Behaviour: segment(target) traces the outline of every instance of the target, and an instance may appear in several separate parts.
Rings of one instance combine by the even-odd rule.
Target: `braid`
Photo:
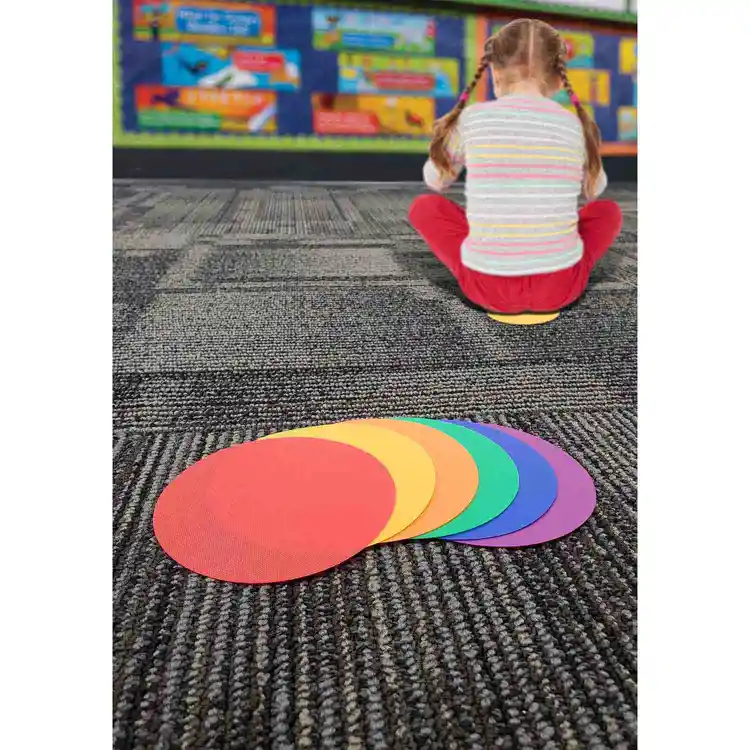
[[[602,168],[602,161],[600,152],[601,138],[599,128],[583,106],[575,93],[568,77],[565,56],[566,48],[561,39],[559,51],[554,64],[555,70],[561,81],[562,85],[575,109],[583,128],[586,150],[584,189],[584,195],[589,199],[595,196],[595,187]]]
[[[430,158],[437,168],[441,175],[453,174],[453,163],[449,151],[449,142],[461,113],[465,108],[471,95],[484,74],[490,63],[490,53],[486,51],[479,63],[477,70],[473,78],[465,88],[451,111],[434,123],[433,135],[429,151]]]
[[[577,113],[582,107],[580,101],[574,91],[570,82],[567,72],[567,66],[565,60],[560,56],[557,61],[556,68],[558,75],[559,75],[564,89],[568,95],[571,103],[575,106]]]
[[[479,63],[477,70],[472,80],[464,90],[464,97],[462,97],[465,106],[465,101],[468,100],[468,96],[473,92],[484,74],[490,63],[491,56],[489,52],[485,52]],[[459,100],[459,104],[461,104],[461,100]]]

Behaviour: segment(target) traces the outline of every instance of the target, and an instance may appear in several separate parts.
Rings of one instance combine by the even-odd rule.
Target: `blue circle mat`
[[[532,524],[547,512],[552,505],[557,495],[558,484],[556,474],[549,463],[528,445],[495,428],[481,424],[463,421],[453,421],[453,423],[473,430],[496,443],[508,453],[515,464],[519,474],[519,490],[510,506],[494,519],[471,530],[440,538],[447,540],[464,541],[485,539],[515,532]]]

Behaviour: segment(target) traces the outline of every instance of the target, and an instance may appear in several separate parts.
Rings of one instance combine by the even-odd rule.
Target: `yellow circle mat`
[[[417,442],[427,451],[434,465],[436,476],[436,485],[431,501],[422,514],[406,528],[387,540],[389,542],[410,539],[438,529],[454,519],[466,509],[474,498],[479,485],[479,473],[473,457],[465,447],[448,435],[435,428],[423,424],[397,419],[375,419],[355,423],[360,424],[368,424],[399,433]]]
[[[556,319],[560,316],[560,311],[548,313],[528,313],[509,315],[494,313],[487,313],[492,320],[502,323],[512,325],[536,325],[550,322]]]
[[[390,519],[373,544],[379,543],[389,539],[406,528],[419,517],[431,501],[436,486],[436,473],[434,465],[427,451],[416,441],[392,430],[361,423],[352,422],[295,429],[266,436],[261,440],[289,437],[306,437],[324,439],[349,445],[368,453],[382,463],[391,475],[396,488],[396,504]]]

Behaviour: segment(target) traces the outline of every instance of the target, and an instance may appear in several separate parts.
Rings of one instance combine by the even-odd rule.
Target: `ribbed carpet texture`
[[[637,210],[635,188],[611,188],[606,196],[621,202],[626,226],[615,246],[596,269],[586,296],[553,323],[533,328],[501,326],[461,299],[456,284],[408,225],[405,214],[418,185],[333,185],[165,184],[117,182],[114,187],[114,581],[114,748],[399,750],[500,748],[617,750],[636,747],[636,377]],[[363,417],[392,416],[467,419],[517,427],[557,444],[582,464],[595,480],[599,503],[592,519],[568,538],[533,549],[487,549],[433,541],[379,546],[322,575],[285,585],[245,586],[208,580],[179,567],[160,550],[151,528],[158,494],[181,470],[218,449],[286,428]]]

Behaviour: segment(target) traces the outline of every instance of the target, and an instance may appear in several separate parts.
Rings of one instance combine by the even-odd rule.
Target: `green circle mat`
[[[479,485],[473,500],[465,510],[454,519],[441,527],[430,532],[414,537],[416,539],[431,539],[465,532],[484,524],[498,516],[512,503],[518,491],[519,485],[519,476],[518,471],[511,457],[497,444],[471,429],[450,423],[437,420],[416,418],[407,418],[403,421],[416,422],[441,431],[458,442],[470,453],[476,464],[479,475]]]

